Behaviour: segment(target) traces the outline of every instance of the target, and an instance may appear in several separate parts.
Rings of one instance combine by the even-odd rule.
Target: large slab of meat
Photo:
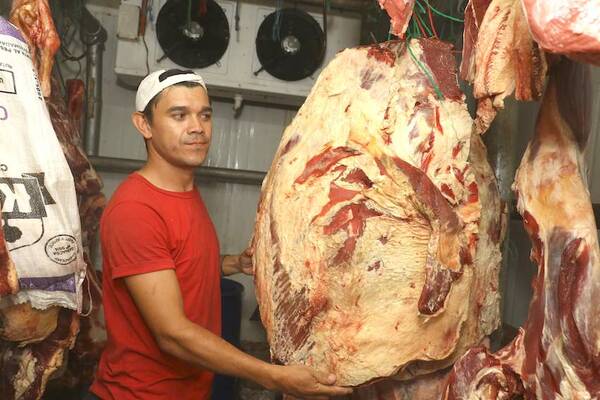
[[[484,133],[489,128],[499,109],[504,108],[504,99],[514,93],[517,100],[535,100],[541,96],[547,67],[544,53],[532,39],[520,0],[469,0],[465,10],[465,20],[463,54],[461,66],[461,76],[473,84],[473,95],[478,100],[476,123],[477,132]]]
[[[531,141],[518,170],[514,187],[518,195],[518,208],[532,242],[531,259],[538,264],[538,272],[533,282],[534,291],[527,322],[517,337],[509,346],[494,354],[480,348],[470,350],[455,366],[446,391],[446,399],[506,399],[521,394],[527,399],[600,399],[600,256],[596,226],[585,178],[582,151],[590,130],[589,71],[580,65],[565,60],[553,70],[538,118],[535,137]]]
[[[359,385],[377,378],[400,374],[404,379],[445,367],[498,326],[498,273],[504,216],[494,176],[486,160],[485,149],[475,131],[457,83],[450,46],[435,40],[412,40],[409,50],[403,41],[344,50],[323,70],[308,98],[285,133],[263,186],[253,241],[256,288],[263,323],[267,331],[273,357],[279,362],[308,364],[335,373],[341,385]]]

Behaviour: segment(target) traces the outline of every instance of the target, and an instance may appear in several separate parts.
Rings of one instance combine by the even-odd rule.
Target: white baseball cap
[[[164,70],[165,69],[155,71],[146,76],[141,82],[137,90],[135,105],[136,105],[136,111],[143,112],[150,101],[163,90],[166,88],[181,82],[195,82],[201,85],[206,91],[206,86],[204,81],[201,76],[190,70],[184,70],[174,69]]]

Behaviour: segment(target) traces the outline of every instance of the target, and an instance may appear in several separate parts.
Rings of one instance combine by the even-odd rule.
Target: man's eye
[[[173,114],[173,118],[177,120],[180,120],[184,118],[184,114],[180,113],[176,113],[178,114]]]
[[[211,120],[212,116],[212,114],[203,114],[202,113],[201,118],[208,121],[209,120]]]

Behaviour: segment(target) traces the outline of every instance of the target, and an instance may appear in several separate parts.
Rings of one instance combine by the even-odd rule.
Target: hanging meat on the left
[[[47,0],[14,0],[10,16],[10,21],[19,28],[28,43],[32,60],[37,70],[41,85],[44,97],[49,97],[51,89],[51,76],[54,63],[54,57],[60,46],[60,41],[59,36],[55,28],[49,5]]]
[[[84,90],[83,82],[79,80],[67,80],[67,102],[62,95],[57,80],[52,79],[52,95],[47,101],[48,110],[56,133],[74,178],[82,229],[82,241],[86,266],[86,279],[84,283],[83,314],[80,318],[80,328],[74,346],[68,353],[67,368],[60,377],[49,382],[48,390],[61,394],[60,398],[66,400],[66,391],[77,393],[91,384],[100,355],[106,340],[106,334],[102,311],[102,298],[101,279],[90,258],[91,248],[99,227],[99,222],[106,200],[102,192],[103,182],[91,165],[79,143],[81,143],[79,122],[82,114]]]
[[[75,310],[54,306],[41,311],[27,303],[9,306],[2,296],[20,291],[14,263],[11,258],[1,229],[0,236],[0,400],[29,400],[42,398],[50,377],[63,376],[58,381],[72,388],[89,385],[98,356],[105,340],[105,331],[100,317],[101,311],[100,282],[90,261],[89,253],[92,239],[96,234],[99,218],[105,202],[102,192],[102,182],[92,167],[80,146],[80,120],[84,94],[83,81],[68,82],[68,103],[57,82],[52,76],[55,54],[60,44],[47,0],[14,0],[9,20],[21,31],[4,32],[0,28],[0,33],[22,38],[26,42],[40,81],[41,93],[45,98],[49,118],[73,178],[81,223],[81,235],[86,274],[83,284],[82,317]],[[0,23],[11,26],[0,19]],[[67,360],[67,368],[62,368]]]

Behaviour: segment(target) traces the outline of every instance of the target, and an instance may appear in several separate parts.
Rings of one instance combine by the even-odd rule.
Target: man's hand
[[[222,265],[223,274],[227,276],[237,273],[243,273],[249,275],[254,275],[254,269],[252,259],[252,251],[249,247],[241,254],[237,256],[233,256],[229,255],[223,256]]]
[[[239,264],[240,272],[241,272],[248,275],[253,275],[254,273],[254,267],[252,258],[253,254],[253,252],[251,248],[247,248],[243,253],[239,255]]]
[[[278,391],[303,399],[327,400],[330,397],[348,395],[352,393],[352,389],[338,386],[334,386],[336,380],[335,375],[320,372],[305,366],[275,366],[274,381],[271,388]]]
[[[333,386],[336,377],[318,373],[304,366],[280,366],[267,363],[242,352],[215,334],[187,319],[184,309],[184,304],[177,277],[173,268],[158,271],[123,277],[126,286],[140,313],[162,352],[195,366],[211,370],[220,374],[230,375],[254,381],[270,389],[281,391],[305,399],[326,399],[330,396],[338,396],[350,393],[349,389]]]

